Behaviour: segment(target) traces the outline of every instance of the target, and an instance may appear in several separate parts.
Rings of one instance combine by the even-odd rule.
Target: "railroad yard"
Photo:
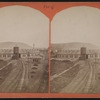
[[[49,76],[48,73],[48,60],[46,59],[42,59],[42,62],[40,64],[36,65],[32,62],[29,60],[25,60],[20,58],[18,59],[6,61],[0,61],[0,93],[47,93],[48,91],[48,79],[49,81],[48,76]]]
[[[65,60],[67,61],[51,60],[51,61],[50,80],[50,89],[51,93],[74,93],[91,94],[100,93],[100,87],[99,89],[100,79],[100,60],[96,59],[90,60],[91,59],[87,59],[85,60],[76,60],[75,62],[69,61]]]

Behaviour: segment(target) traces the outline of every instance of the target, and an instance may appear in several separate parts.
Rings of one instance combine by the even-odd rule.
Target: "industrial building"
[[[87,50],[86,47],[81,47],[80,50],[56,50],[56,52],[51,54],[52,59],[53,58],[64,59],[73,60],[78,59],[83,60],[88,59],[92,59],[97,58],[95,59],[100,59],[100,50]]]
[[[0,49],[0,60],[8,60],[15,59],[19,59],[19,58],[27,60],[27,59],[33,61],[35,64],[35,62],[40,63],[41,63],[41,59],[42,60],[44,56],[43,55],[39,50],[40,49],[21,49],[18,47],[13,47],[13,49]]]

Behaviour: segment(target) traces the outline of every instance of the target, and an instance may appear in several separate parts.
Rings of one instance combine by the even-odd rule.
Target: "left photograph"
[[[7,6],[0,8],[0,93],[48,93],[49,85],[49,18],[48,18],[41,12],[40,11],[27,6],[13,5],[15,6]]]

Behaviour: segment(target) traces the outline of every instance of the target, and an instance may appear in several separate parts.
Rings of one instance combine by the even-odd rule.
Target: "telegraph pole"
[[[95,54],[95,68],[96,66],[96,52]]]
[[[30,57],[29,51],[27,55],[28,55],[28,68],[29,66],[29,55]]]
[[[27,67],[28,71],[28,78],[30,78],[29,75],[29,69],[30,71],[29,66],[29,59],[30,53],[29,52],[27,53],[28,59],[28,69]]]

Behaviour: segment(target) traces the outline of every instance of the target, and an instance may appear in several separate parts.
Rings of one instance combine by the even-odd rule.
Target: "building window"
[[[57,55],[57,57],[60,57],[60,55]]]
[[[91,58],[93,58],[93,55],[90,55]]]
[[[3,54],[3,57],[6,57],[6,54]]]
[[[9,54],[6,56],[11,57],[11,55]]]
[[[75,58],[78,58],[78,55],[75,55]]]
[[[68,58],[68,55],[66,55],[66,58]]]
[[[73,58],[73,55],[70,55],[70,58]]]
[[[95,53],[95,57],[98,57],[97,53],[96,55]]]
[[[23,53],[23,57],[26,57],[25,53],[24,55]]]
[[[58,56],[61,57],[61,55]]]

